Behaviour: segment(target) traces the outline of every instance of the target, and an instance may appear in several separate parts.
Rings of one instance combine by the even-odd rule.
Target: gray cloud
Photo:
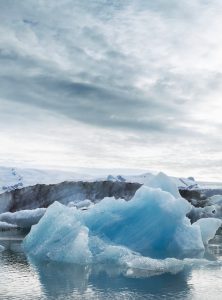
[[[133,130],[165,131],[170,128],[168,122],[161,117],[169,115],[178,110],[173,106],[159,101],[155,94],[147,96],[142,93],[131,88],[126,90],[116,87],[98,86],[94,83],[84,83],[71,81],[70,78],[63,78],[62,74],[56,70],[51,70],[52,74],[50,76],[50,68],[44,68],[45,73],[42,73],[42,68],[41,63],[31,58],[24,58],[14,53],[7,53],[0,51],[0,58],[2,65],[6,64],[6,68],[9,69],[9,62],[13,61],[21,69],[26,70],[30,65],[34,68],[41,68],[40,74],[34,76],[30,75],[31,71],[24,74],[14,75],[12,71],[9,75],[2,74],[0,85],[2,95],[5,99],[22,102],[43,107],[50,110],[54,110],[71,118],[84,122],[102,126],[118,127]]]
[[[32,118],[38,110],[45,117],[40,120],[47,128],[50,116],[55,115],[71,127],[76,121],[80,129],[85,126],[93,132],[98,131],[104,141],[103,149],[117,147],[118,142],[122,144],[119,155],[109,153],[110,161],[117,159],[120,165],[124,159],[124,142],[129,147],[133,147],[138,154],[138,164],[144,163],[166,168],[173,172],[178,161],[178,169],[186,168],[190,170],[191,166],[182,161],[188,152],[192,162],[198,160],[197,165],[203,164],[206,166],[220,164],[218,156],[222,143],[220,136],[221,124],[219,112],[222,108],[221,102],[222,82],[222,41],[220,32],[221,18],[218,12],[222,5],[219,0],[172,1],[168,2],[162,0],[152,1],[138,0],[110,1],[106,0],[82,1],[63,0],[56,2],[51,0],[23,1],[8,0],[0,2],[0,102],[7,103],[7,111],[17,114],[14,106],[27,107],[28,113],[23,116],[25,122],[35,127]],[[163,153],[158,154],[158,147],[171,148],[171,155],[176,157],[172,163]],[[21,118],[15,118],[10,126],[19,132]],[[75,145],[66,139],[67,151],[75,151]],[[91,147],[95,150],[85,154],[97,158],[98,148]],[[59,137],[62,141],[62,134],[59,130],[59,122],[54,124],[60,133]],[[146,156],[145,148],[151,151]],[[86,142],[81,141],[82,145],[81,152]],[[212,158],[205,162],[207,155]],[[133,157],[128,153],[129,161]],[[178,156],[175,152],[184,153]],[[189,147],[194,149],[193,154]],[[0,114],[3,120],[3,112]],[[202,157],[197,153],[203,153]]]

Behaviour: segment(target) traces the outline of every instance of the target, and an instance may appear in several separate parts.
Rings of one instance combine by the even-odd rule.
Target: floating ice
[[[91,260],[91,254],[88,245],[89,238],[88,235],[89,229],[79,221],[77,215],[84,211],[77,210],[75,207],[71,208],[65,206],[55,201],[47,210],[45,214],[37,225],[32,226],[31,232],[26,238],[24,242],[24,248],[31,254],[38,258],[47,259],[66,262],[87,263]]]
[[[76,263],[109,262],[121,263],[126,260],[130,263],[135,257],[141,260],[143,256],[160,257],[164,258],[172,256],[185,256],[200,252],[204,250],[203,240],[206,243],[208,236],[215,234],[216,222],[207,234],[207,238],[203,233],[204,224],[209,221],[202,220],[201,225],[197,224],[191,225],[189,220],[185,215],[190,211],[191,206],[187,201],[182,198],[176,198],[168,192],[143,186],[136,193],[131,201],[117,200],[113,198],[107,198],[93,206],[89,210],[83,211],[74,208],[68,208],[57,202],[50,206],[38,224],[32,227],[31,231],[24,241],[24,248],[30,255],[42,259],[46,259]]]
[[[218,229],[222,224],[222,220],[214,218],[207,218],[203,219],[200,219],[192,225],[197,225],[200,227],[203,243],[206,245],[209,241],[211,239],[215,236],[216,232]]]
[[[177,187],[165,174],[161,173],[148,182],[151,187],[142,186],[129,202],[122,199],[107,198],[83,211],[74,207],[67,207],[57,202],[51,205],[37,225],[33,226],[31,231],[25,239],[23,245],[27,253],[31,256],[40,259],[85,264],[97,263],[126,266],[129,277],[133,269],[145,269],[146,273],[150,270],[154,270],[158,273],[165,272],[176,272],[185,265],[182,261],[172,257],[183,257],[195,255],[204,251],[204,246],[215,233],[221,222],[213,220],[205,219],[192,225],[186,216],[193,206],[180,196]],[[156,258],[166,258],[160,260]]]
[[[192,207],[191,211],[189,212],[188,216],[192,223],[193,223],[202,218],[213,218],[218,217],[218,215],[217,206],[211,205],[213,206],[199,207]]]
[[[208,202],[210,205],[219,204],[217,205],[222,205],[222,195],[215,195],[208,198]]]
[[[192,209],[189,213],[188,216],[190,219],[192,223],[200,219],[205,218],[215,218],[222,219],[222,205],[220,204],[216,204],[212,205],[203,207],[192,207]]]
[[[11,212],[7,212],[0,214],[0,223],[3,222],[4,222],[16,225],[22,228],[30,228],[33,224],[37,224],[41,218],[44,214],[46,210],[45,208],[36,208],[38,209],[30,210],[24,210],[12,213]]]
[[[179,198],[181,197],[177,186],[174,180],[162,172],[161,172],[154,176],[152,177],[144,184],[150,187],[157,188],[159,188],[164,191],[171,193],[174,197]]]
[[[67,204],[68,207],[75,207],[79,209],[87,209],[92,205],[94,205],[93,202],[87,199],[79,202],[76,202],[72,201]]]
[[[0,231],[2,231],[10,229],[17,228],[17,226],[13,224],[10,224],[6,222],[1,222],[0,220]]]
[[[1,245],[0,246],[0,252],[3,252],[5,249],[5,247]]]

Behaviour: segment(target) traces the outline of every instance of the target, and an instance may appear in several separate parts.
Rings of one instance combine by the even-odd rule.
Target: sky
[[[0,4],[0,165],[10,166],[70,169],[75,167],[94,168],[124,168],[161,171],[177,176],[193,176],[200,180],[222,181],[222,98],[222,1],[218,0],[98,0],[2,0]]]

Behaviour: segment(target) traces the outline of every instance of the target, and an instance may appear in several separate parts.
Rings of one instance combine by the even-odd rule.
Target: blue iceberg
[[[149,269],[163,270],[167,269],[176,270],[182,266],[176,258],[187,257],[204,252],[204,243],[215,234],[216,229],[221,225],[221,221],[210,222],[205,220],[191,224],[186,216],[192,206],[184,199],[179,196],[171,184],[168,189],[168,185],[161,174],[161,183],[158,187],[157,181],[152,183],[154,187],[142,186],[136,193],[132,200],[126,201],[122,199],[106,198],[88,209],[83,211],[73,207],[67,207],[57,202],[53,203],[48,209],[38,224],[33,226],[23,243],[25,251],[32,257],[39,259],[82,264],[103,263],[111,263],[130,266],[145,266]]]

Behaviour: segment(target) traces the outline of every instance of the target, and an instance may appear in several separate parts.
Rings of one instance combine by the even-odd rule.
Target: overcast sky
[[[73,167],[122,168],[133,168],[147,170],[161,170],[171,175],[192,176],[204,180],[222,180],[222,33],[222,0],[216,0],[73,0],[1,0],[0,5],[0,164],[11,166],[69,168]]]

